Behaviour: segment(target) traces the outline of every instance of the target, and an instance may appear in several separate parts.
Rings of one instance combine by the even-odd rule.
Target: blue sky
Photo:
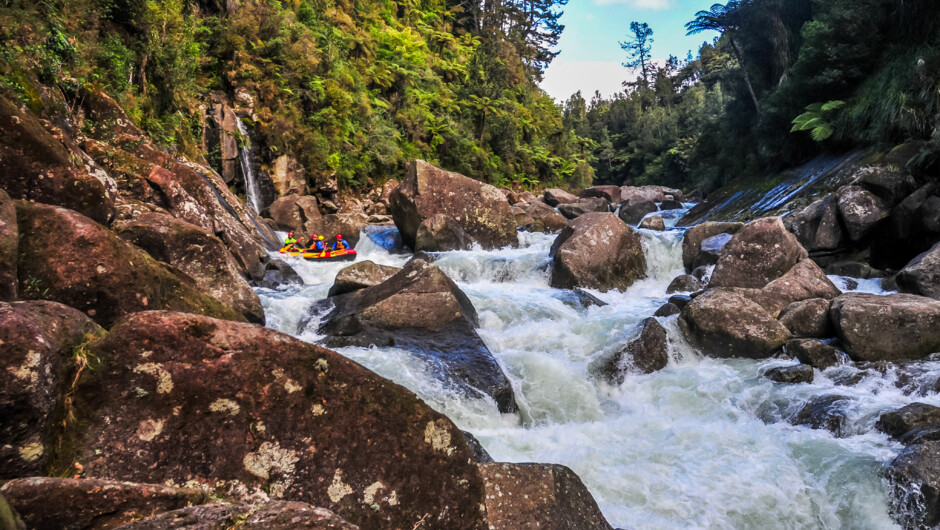
[[[557,48],[562,51],[546,72],[542,88],[558,101],[563,101],[579,89],[588,101],[597,89],[606,97],[621,89],[621,84],[630,74],[621,64],[627,58],[617,42],[626,40],[631,21],[647,22],[654,31],[652,53],[654,59],[664,59],[672,54],[683,60],[690,49],[694,56],[702,42],[711,40],[718,35],[714,32],[706,32],[689,37],[685,36],[684,24],[693,18],[696,12],[709,7],[718,0],[570,0],[560,21],[566,26]]]

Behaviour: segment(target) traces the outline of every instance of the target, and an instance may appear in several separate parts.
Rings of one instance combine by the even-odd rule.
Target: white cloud
[[[630,76],[630,71],[625,68],[618,62],[588,61],[572,62],[565,61],[559,58],[552,62],[545,74],[541,86],[546,92],[558,102],[562,102],[579,90],[584,98],[589,101],[597,89],[605,97],[610,97],[615,93],[623,90],[622,82]]]
[[[619,4],[625,4],[635,9],[658,10],[663,10],[668,9],[674,6],[675,2],[674,0],[593,0],[593,5],[603,6]]]

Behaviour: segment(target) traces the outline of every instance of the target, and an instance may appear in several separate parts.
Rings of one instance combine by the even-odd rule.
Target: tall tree
[[[648,86],[652,72],[651,49],[653,31],[646,22],[642,23],[634,21],[630,23],[630,30],[633,35],[626,41],[619,43],[621,47],[628,55],[628,60],[622,63],[624,67],[634,69],[639,68],[641,77],[644,85]]]

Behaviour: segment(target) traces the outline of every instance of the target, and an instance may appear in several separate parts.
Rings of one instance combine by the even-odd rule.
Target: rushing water
[[[248,203],[256,213],[262,211],[262,204],[261,193],[258,181],[254,172],[253,159],[250,141],[243,146],[239,147],[240,162],[245,183],[246,192]],[[236,118],[239,131],[244,138],[250,140],[250,133],[240,118]]]
[[[637,331],[637,325],[666,301],[665,287],[681,270],[681,231],[656,232],[641,230],[649,275],[625,292],[593,293],[610,305],[585,309],[574,302],[570,292],[549,288],[551,235],[520,233],[520,248],[491,251],[476,250],[442,253],[435,262],[469,295],[481,318],[479,332],[512,381],[521,411],[516,415],[500,415],[491,399],[470,399],[446,386],[421,359],[394,348],[342,348],[342,354],[411,389],[463,429],[472,431],[497,461],[559,463],[569,466],[581,477],[614,527],[643,528],[895,528],[887,513],[888,491],[879,471],[902,448],[874,429],[879,413],[917,401],[940,405],[935,391],[903,392],[900,388],[930,388],[940,375],[940,363],[923,363],[912,377],[891,366],[885,373],[845,365],[818,372],[813,384],[791,385],[774,384],[760,375],[768,368],[794,363],[790,360],[715,360],[698,356],[679,336],[675,317],[660,319],[669,332],[671,359],[666,369],[647,375],[629,375],[621,386],[613,387],[593,376],[592,367],[626,343]],[[310,305],[325,296],[337,272],[348,264],[321,264],[292,262],[307,284],[278,290],[260,289],[270,327],[316,342],[321,336],[297,328]],[[834,394],[848,397],[844,435],[841,439],[826,431],[794,426],[787,422],[810,398]],[[401,267],[411,256],[387,250],[396,232],[371,230],[358,245],[360,259]],[[866,282],[858,288],[878,292],[878,285]]]

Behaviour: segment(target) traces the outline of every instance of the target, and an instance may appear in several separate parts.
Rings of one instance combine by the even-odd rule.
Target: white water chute
[[[260,213],[262,206],[262,202],[260,189],[257,178],[254,172],[249,131],[240,118],[236,118],[238,130],[244,138],[249,140],[244,146],[239,146],[239,154],[248,202],[251,207],[256,213]]]

